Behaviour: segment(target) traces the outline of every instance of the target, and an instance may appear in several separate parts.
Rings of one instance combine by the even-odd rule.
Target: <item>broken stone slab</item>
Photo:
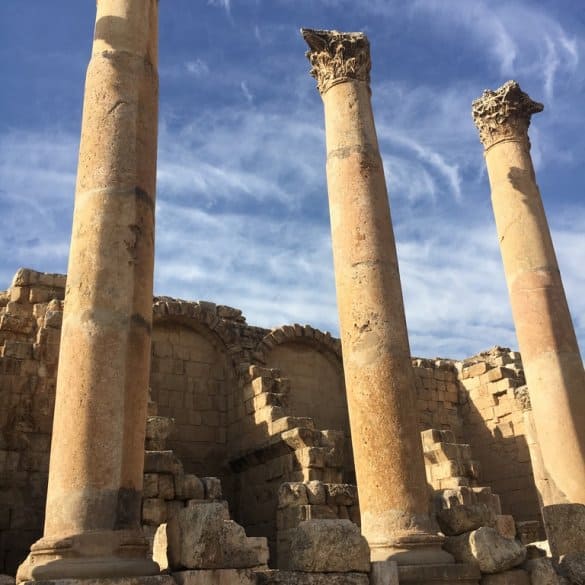
[[[368,572],[370,568],[370,553],[368,544],[357,526],[349,520],[309,520],[301,522],[292,533],[290,545],[290,556],[289,567],[294,571],[301,571],[313,573],[328,572]]]
[[[442,532],[447,536],[453,536],[458,535],[475,530],[483,526],[493,526],[496,521],[496,516],[491,508],[483,504],[474,504],[472,505],[455,505],[449,508],[440,510],[436,512],[436,517]]]
[[[483,575],[480,581],[481,585],[531,585],[530,579],[528,574],[525,570],[519,569],[515,569],[493,574]]]
[[[246,568],[266,565],[268,558],[267,542],[265,538],[247,538],[243,528],[229,518],[229,512],[225,502],[208,502],[198,503],[191,501],[187,507],[180,509],[170,517],[165,528],[158,531],[155,538],[159,544],[159,554],[166,555],[170,570],[196,569]]]
[[[568,580],[571,585],[585,585],[585,551],[580,552],[575,552],[566,554],[561,556],[558,563],[558,570],[560,574]]]
[[[571,553],[576,553],[585,551],[585,505],[581,504],[557,504],[543,507],[542,512],[545,528],[551,552],[553,557],[559,557]]]
[[[518,541],[502,537],[493,527],[482,527],[476,530],[456,536],[447,537],[443,547],[454,556],[458,562],[477,565],[482,573],[497,573],[511,569],[521,564],[526,559],[526,548]]]
[[[257,585],[370,585],[369,575],[363,573],[350,572],[346,573],[312,573],[292,571],[272,570],[267,571],[260,571],[256,573]]]

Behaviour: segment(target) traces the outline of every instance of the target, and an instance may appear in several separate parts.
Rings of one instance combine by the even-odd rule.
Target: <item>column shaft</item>
[[[147,559],[147,545],[141,531],[141,500],[152,312],[158,89],[157,60],[157,0],[98,0],[93,54],[87,71],[78,173],[59,363],[44,537],[30,548],[29,579],[134,575],[154,573],[158,566]]]
[[[474,104],[474,117],[486,150],[485,155],[491,189],[493,207],[517,336],[525,371],[542,458],[548,479],[548,489],[542,495],[544,504],[577,503],[585,504],[585,374],[542,201],[536,181],[530,153],[530,145],[527,132],[531,115],[542,110],[542,105],[531,101],[515,82],[509,82],[495,92],[486,91]]]
[[[429,510],[429,492],[426,482],[421,441],[416,416],[414,372],[412,368],[395,244],[382,162],[379,151],[370,99],[369,80],[369,44],[363,34],[304,30],[303,34],[311,49],[308,55],[324,102],[327,151],[327,176],[337,297],[347,393],[363,533],[371,547],[373,560],[393,559],[402,564],[442,563],[453,559],[440,549],[441,540]]]

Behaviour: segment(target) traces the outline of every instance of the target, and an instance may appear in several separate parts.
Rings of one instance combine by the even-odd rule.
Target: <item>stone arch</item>
[[[290,325],[273,330],[264,337],[257,348],[266,366],[280,370],[281,377],[290,379],[290,388],[286,411],[290,416],[307,416],[313,418],[317,428],[343,430],[349,437],[349,423],[342,364],[340,342],[328,333],[324,333],[310,326]]]
[[[202,475],[224,475],[227,458],[227,415],[228,399],[237,380],[233,357],[234,334],[219,313],[220,308],[211,303],[182,301],[168,298],[156,298],[153,307],[153,319],[151,375],[150,380],[152,399],[158,404],[158,414],[175,418],[175,431],[169,442],[169,448],[175,451],[183,463],[186,471]]]

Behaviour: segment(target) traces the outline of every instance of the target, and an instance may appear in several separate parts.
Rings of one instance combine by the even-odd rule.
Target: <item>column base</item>
[[[393,561],[400,565],[449,565],[455,562],[453,556],[441,548],[444,538],[443,536],[432,534],[412,534],[396,538],[390,543],[369,543],[372,562],[385,561]]]
[[[148,544],[140,531],[105,531],[103,532],[91,532],[63,537],[50,537],[42,538],[31,546],[31,550],[27,558],[20,566],[17,573],[17,583],[24,581],[37,581],[71,579],[112,578],[157,575],[160,571],[158,564],[148,557]]]

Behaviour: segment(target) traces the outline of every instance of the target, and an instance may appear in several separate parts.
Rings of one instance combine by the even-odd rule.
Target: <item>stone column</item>
[[[346,384],[363,533],[369,542],[373,561],[391,559],[403,564],[419,564],[453,562],[451,556],[440,549],[442,541],[429,509],[430,493],[426,481],[421,441],[416,414],[415,387],[395,245],[383,168],[378,145],[370,99],[370,64],[369,42],[364,34],[302,29],[302,34],[310,49],[307,54],[324,104],[327,154],[327,176],[337,297]]]
[[[481,98],[473,102],[473,117],[483,143],[491,188],[493,207],[516,331],[530,396],[533,414],[549,488],[542,495],[545,506],[567,503],[585,504],[585,374],[561,279],[553,245],[531,159],[528,132],[531,115],[543,111],[543,105],[531,100],[514,81],[509,81],[496,91],[485,91]]]
[[[148,558],[147,544],[141,530],[141,502],[152,311],[158,91],[157,56],[157,22],[158,0],[98,0],[93,50],[87,73],[74,213],[59,362],[44,536],[31,547],[31,554],[19,570],[19,579],[87,578],[155,574],[159,567]]]

